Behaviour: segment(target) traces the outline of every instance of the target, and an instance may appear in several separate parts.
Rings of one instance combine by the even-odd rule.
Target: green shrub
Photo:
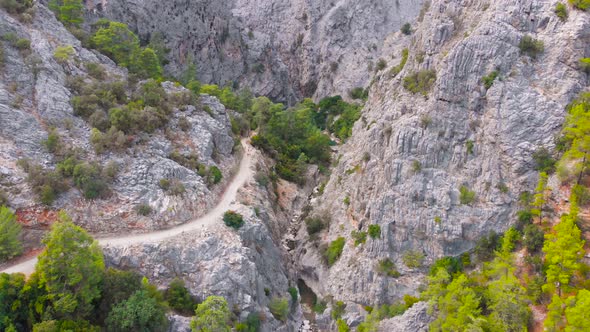
[[[433,70],[423,70],[405,77],[403,81],[403,87],[407,90],[414,94],[420,93],[426,96],[436,81],[436,72]]]
[[[332,319],[337,320],[342,317],[342,316],[345,312],[346,304],[342,301],[336,301],[333,305],[332,312],[331,310],[331,315]]]
[[[289,310],[289,305],[287,299],[279,298],[274,298],[270,301],[269,305],[269,309],[270,311],[276,319],[284,322],[287,318]]]
[[[533,153],[532,157],[535,163],[535,170],[546,173],[551,174],[555,171],[555,166],[557,161],[553,158],[548,149],[544,148],[541,148]]]
[[[164,297],[167,302],[171,308],[179,312],[187,315],[191,315],[194,311],[197,304],[196,300],[192,296],[189,292],[185,285],[184,280],[176,278],[172,280],[165,293]]]
[[[1,262],[14,257],[22,253],[22,244],[20,240],[21,228],[20,224],[16,220],[15,216],[10,209],[4,206],[0,206],[0,262]]]
[[[401,274],[398,271],[395,265],[389,258],[385,258],[385,259],[379,261],[376,267],[376,270],[378,274],[394,278],[398,278]]]
[[[29,51],[31,48],[31,42],[30,40],[25,38],[21,38],[16,41],[15,46],[18,50],[23,51]]]
[[[581,58],[580,61],[580,67],[584,72],[589,73],[590,73],[590,57],[586,58]]]
[[[412,250],[408,250],[403,254],[402,259],[403,263],[409,268],[421,268],[425,257],[423,253],[419,251]]]
[[[89,75],[94,78],[100,80],[104,80],[106,77],[106,72],[103,66],[97,63],[91,62],[85,62],[84,65]]]
[[[381,233],[381,229],[380,225],[376,224],[371,224],[373,225],[369,225],[368,229],[368,233],[371,238],[375,239],[380,237]]]
[[[159,185],[162,190],[167,191],[170,189],[170,185],[171,181],[168,179],[164,178],[159,181]]]
[[[327,307],[327,303],[325,301],[319,300],[316,299],[316,301],[313,305],[312,309],[315,313],[319,314],[323,314]]]
[[[345,245],[345,238],[343,237],[338,237],[336,240],[332,241],[325,251],[324,255],[327,261],[328,266],[332,266],[340,257],[343,251],[343,249]]]
[[[368,97],[368,89],[365,89],[361,87],[357,87],[352,89],[349,91],[349,97],[353,99],[360,100],[366,100]]]
[[[209,172],[208,177],[209,183],[216,184],[217,184],[221,181],[223,177],[221,172],[219,168],[216,166],[212,166],[209,168]]]
[[[533,38],[528,35],[524,35],[521,39],[519,46],[521,54],[525,54],[529,56],[534,59],[540,54],[544,52],[544,44],[543,42]]]
[[[463,263],[461,258],[455,257],[443,257],[443,258],[436,260],[434,264],[430,267],[429,276],[435,276],[440,268],[444,268],[451,276],[459,272],[463,272]]]
[[[130,66],[132,63],[132,56],[136,54],[139,49],[139,39],[133,32],[129,30],[127,25],[119,22],[109,22],[107,27],[101,27],[92,38],[92,41],[98,50],[111,58],[120,65],[126,67]]]
[[[79,26],[83,22],[84,6],[81,0],[49,0],[48,6],[56,15],[59,20],[66,25],[73,26]]]
[[[499,74],[500,73],[496,70],[494,70],[487,75],[482,77],[482,82],[484,83],[484,87],[487,89],[491,88],[491,87],[498,76]]]
[[[509,192],[509,187],[503,182],[499,182],[496,186],[497,189],[501,192],[505,194]]]
[[[339,319],[336,321],[337,331],[340,332],[348,332],[350,331],[350,327],[347,324],[343,319]]]
[[[391,69],[389,73],[391,77],[395,77],[396,76],[402,71],[406,64],[409,56],[409,51],[406,47],[406,49],[402,50],[402,58],[399,64]]]
[[[96,163],[83,163],[75,165],[73,173],[73,179],[75,184],[82,192],[85,198],[90,199],[98,198],[104,196],[108,190],[108,186],[102,175],[102,168]]]
[[[138,214],[143,216],[147,216],[151,214],[153,210],[152,209],[148,204],[139,204],[136,209]]]
[[[572,187],[571,192],[571,196],[576,199],[576,203],[580,206],[586,206],[590,201],[590,190],[586,187],[582,185],[577,184]]]
[[[402,26],[401,31],[404,35],[410,35],[412,32],[411,25],[410,23],[406,23]]]
[[[416,174],[421,172],[422,168],[421,162],[419,160],[416,160],[412,161],[412,172]]]
[[[310,217],[305,220],[306,226],[307,231],[309,236],[315,235],[316,234],[322,231],[326,226],[322,219],[318,217]]]
[[[34,1],[32,0],[0,0],[0,8],[1,8],[5,9],[8,13],[13,14],[22,14],[24,13],[34,5]]]
[[[43,144],[47,149],[50,153],[56,153],[61,146],[60,141],[60,137],[57,131],[58,130],[52,129],[48,134],[48,135],[47,139],[43,141]]]
[[[348,206],[349,204],[350,206],[350,196],[348,195],[344,198],[343,203]]]
[[[436,216],[434,217],[434,221],[436,224],[440,224],[442,222],[442,218],[440,216]]]
[[[67,63],[75,54],[75,52],[74,48],[70,45],[65,45],[67,46],[60,46],[55,49],[54,54],[54,58],[58,63],[63,64]]]
[[[487,236],[484,236],[479,239],[474,249],[474,253],[478,261],[482,262],[487,261],[494,257],[495,251],[499,248],[500,242],[500,236],[495,232],[491,231]]]
[[[468,205],[474,202],[476,197],[476,193],[475,192],[470,190],[467,186],[463,185],[460,188],[460,195],[459,199],[461,204]]]
[[[186,117],[183,116],[178,119],[178,125],[181,130],[185,132],[189,131],[191,128],[192,127],[190,123]]]
[[[474,150],[474,141],[470,140],[466,141],[466,146],[467,154],[473,154]]]
[[[530,224],[524,227],[524,235],[523,244],[527,249],[529,253],[535,253],[539,251],[543,247],[544,241],[544,232],[537,226],[533,224]]]
[[[590,0],[569,0],[570,4],[571,4],[576,8],[580,10],[584,10],[586,11],[590,9]]]
[[[375,69],[376,71],[380,71],[386,68],[387,64],[386,60],[382,58],[380,58],[377,63]]]
[[[39,165],[30,163],[26,160],[20,160],[18,164],[28,173],[27,180],[32,189],[37,195],[42,203],[46,205],[51,205],[58,196],[69,189],[63,177],[59,171],[48,171]]]
[[[557,16],[563,21],[566,21],[568,17],[567,7],[564,3],[560,2],[558,2],[555,7],[554,11]]]
[[[223,220],[226,225],[227,226],[235,229],[239,229],[242,225],[243,227],[244,221],[242,215],[234,211],[229,210],[224,213]]]
[[[351,236],[354,240],[355,247],[356,246],[357,246],[365,243],[367,238],[367,232],[359,231],[353,231],[351,232]]]
[[[298,293],[297,288],[293,287],[289,287],[288,289],[289,295],[290,293],[291,299],[293,304],[297,302],[298,298]]]

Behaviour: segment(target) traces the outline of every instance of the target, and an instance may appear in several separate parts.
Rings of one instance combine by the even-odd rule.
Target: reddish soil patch
[[[16,212],[17,221],[25,227],[36,228],[42,227],[43,228],[47,228],[53,224],[57,219],[57,212],[53,210],[49,210],[44,208],[38,207],[32,207],[30,208],[22,209],[18,209]]]

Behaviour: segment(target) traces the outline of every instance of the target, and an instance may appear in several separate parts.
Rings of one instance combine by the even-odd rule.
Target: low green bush
[[[459,272],[463,272],[463,263],[461,258],[455,257],[443,257],[443,258],[436,260],[434,264],[430,268],[429,275],[434,277],[440,268],[444,268],[451,276]]]
[[[587,11],[590,9],[590,0],[569,0],[569,3],[577,9]]]
[[[423,253],[419,251],[415,250],[407,250],[402,256],[402,260],[405,265],[409,268],[421,268],[425,257]]]
[[[402,26],[401,31],[404,35],[411,35],[412,31],[411,25],[410,23],[406,23]]]
[[[57,62],[61,64],[65,64],[75,55],[75,51],[73,47],[70,45],[66,45],[64,46],[60,46],[55,49],[54,54],[54,58]]]
[[[336,301],[333,305],[332,309],[331,314],[332,319],[337,320],[342,317],[343,314],[345,313],[346,305],[343,301]]]
[[[344,237],[338,237],[336,240],[332,241],[326,249],[324,255],[326,259],[328,266],[332,266],[340,257],[343,251],[343,249],[345,245],[345,241],[346,241]]]
[[[385,258],[385,259],[379,261],[376,267],[376,271],[378,274],[394,278],[398,278],[401,274],[398,271],[394,263],[389,258]]]
[[[433,70],[423,70],[405,77],[403,81],[403,87],[407,90],[414,94],[420,93],[425,96],[426,96],[436,81],[436,72]]]
[[[354,240],[355,247],[356,246],[357,246],[365,243],[367,238],[367,232],[359,231],[353,231],[351,232],[351,236]]]
[[[460,198],[459,196],[460,203],[464,205],[468,205],[474,202],[475,202],[476,194],[475,192],[470,190],[467,186],[463,185],[460,188]]]
[[[560,2],[558,2],[555,7],[554,11],[557,16],[563,21],[566,21],[568,17],[568,14],[567,7],[564,3]]]
[[[407,48],[402,50],[402,58],[399,64],[391,69],[389,73],[391,77],[395,77],[396,76],[402,71],[406,64],[409,56],[409,51]]]
[[[242,215],[234,211],[229,210],[224,213],[223,220],[226,225],[227,226],[236,229],[238,229],[243,226],[244,222],[243,217]]]
[[[538,227],[538,225],[530,224],[524,227],[524,233],[523,244],[527,249],[529,253],[535,253],[539,251],[543,247],[544,241],[544,234],[543,230]]]
[[[322,231],[326,226],[322,219],[318,217],[310,217],[305,220],[306,227],[307,231],[310,236],[314,235]]]
[[[487,75],[482,77],[482,81],[486,90],[491,88],[491,87],[496,79],[498,77],[499,73],[497,70],[494,70]]]
[[[381,233],[381,229],[380,225],[376,224],[371,224],[373,225],[369,225],[368,229],[368,233],[371,238],[375,239],[380,237]]]
[[[274,298],[270,301],[269,305],[269,309],[273,316],[278,320],[283,322],[286,321],[289,311],[289,305],[287,299],[281,298]]]
[[[582,70],[583,71],[590,74],[590,57],[586,58],[581,58],[579,62],[580,63],[580,67]]]
[[[289,287],[288,289],[289,295],[290,293],[291,299],[293,304],[297,302],[298,298],[298,293],[297,288],[293,287]]]
[[[349,97],[353,99],[360,100],[366,100],[368,97],[368,89],[365,89],[361,87],[357,87],[352,89],[349,91]]]
[[[521,54],[529,55],[533,59],[544,52],[544,43],[528,35],[524,35],[521,39],[519,46]]]
[[[143,216],[147,216],[151,214],[153,210],[152,209],[149,205],[145,204],[139,204],[136,209],[138,214]]]
[[[196,299],[191,295],[185,285],[184,280],[176,278],[172,280],[164,294],[164,298],[172,309],[182,314],[189,315],[193,315],[197,303]]]
[[[216,166],[212,166],[209,168],[208,175],[208,182],[212,184],[217,184],[221,181],[223,177],[221,172],[219,168]]]

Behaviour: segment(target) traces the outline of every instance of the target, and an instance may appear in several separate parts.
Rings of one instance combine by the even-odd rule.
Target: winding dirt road
[[[249,145],[244,138],[242,142],[244,153],[237,172],[223,194],[218,204],[211,210],[203,216],[176,227],[164,230],[147,233],[116,237],[101,238],[97,239],[101,246],[113,246],[130,245],[142,243],[155,242],[171,238],[180,234],[208,226],[212,224],[221,222],[222,216],[231,206],[234,202],[238,191],[253,175],[253,160],[254,148]],[[9,273],[22,273],[29,275],[34,271],[37,260],[37,256],[9,267],[0,272]]]

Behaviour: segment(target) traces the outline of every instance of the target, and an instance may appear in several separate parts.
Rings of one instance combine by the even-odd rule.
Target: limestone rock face
[[[400,0],[394,2],[387,0],[367,1],[345,0],[332,1],[286,0],[236,0],[224,1],[208,0],[186,1],[134,0],[109,0],[90,4],[91,18],[105,17],[126,23],[144,39],[149,40],[154,33],[162,33],[169,49],[171,62],[167,69],[174,73],[180,73],[191,58],[197,66],[199,79],[208,83],[224,84],[234,82],[251,89],[257,94],[292,103],[311,96],[321,97],[334,94],[347,95],[349,89],[356,86],[365,87],[369,81],[371,68],[383,54],[385,37],[392,34],[399,35],[400,26],[412,20],[418,15],[422,1]]]
[[[504,232],[515,220],[518,196],[523,190],[533,190],[537,180],[532,154],[541,147],[552,148],[566,113],[565,106],[589,84],[588,76],[577,67],[578,59],[590,55],[590,14],[572,10],[568,21],[562,22],[554,13],[555,1],[455,1],[435,0],[413,26],[417,28],[411,37],[392,41],[392,54],[398,59],[376,75],[362,118],[355,124],[353,135],[339,152],[339,160],[321,197],[313,199],[314,213],[331,215],[330,231],[320,237],[320,243],[326,243],[340,236],[348,238],[342,256],[330,269],[321,263],[321,247],[307,240],[304,229],[299,235],[301,245],[297,260],[306,283],[322,294],[365,305],[390,302],[406,293],[414,293],[424,270],[406,268],[402,260],[403,254],[409,251],[424,253],[427,263],[443,256],[458,255],[472,248],[477,239],[491,231]],[[426,94],[413,94],[403,87],[404,78],[423,70],[434,70],[437,79]],[[519,42],[525,34],[544,42],[544,52],[535,58],[520,53]],[[350,233],[356,230],[367,231],[369,224],[379,224],[382,233],[378,239],[368,239],[366,244],[355,247]],[[385,257],[394,261],[402,276],[397,279],[377,275],[375,265]],[[409,60],[397,77],[389,70],[399,62],[403,48],[409,49]],[[462,186],[475,193],[475,200],[469,204],[460,203],[460,190]],[[496,70],[499,76],[488,90],[484,86],[481,78]]]
[[[202,300],[211,295],[223,296],[228,302],[232,311],[239,312],[242,322],[249,314],[258,313],[264,316],[262,331],[295,331],[303,319],[299,304],[292,304],[287,289],[294,285],[287,258],[279,244],[288,219],[280,212],[275,212],[271,204],[274,194],[258,184],[252,179],[239,193],[231,208],[244,217],[245,224],[238,230],[226,227],[220,217],[219,223],[159,242],[125,246],[107,246],[103,248],[106,265],[122,269],[130,269],[138,271],[153,283],[165,287],[175,278],[182,279],[192,295]],[[291,309],[287,322],[277,321],[267,307],[273,298],[287,298],[291,304]],[[182,327],[183,321],[173,317],[170,322]],[[268,171],[266,166],[259,164],[258,168]],[[258,157],[263,160],[259,153]]]
[[[379,331],[413,332],[424,332],[428,331],[428,325],[433,320],[431,316],[429,316],[427,312],[428,308],[428,304],[425,302],[420,302],[415,304],[402,315],[390,319],[386,319],[380,322]]]
[[[199,162],[207,166],[219,166],[225,178],[231,177],[231,171],[237,160],[233,154],[234,142],[228,113],[216,98],[202,95],[198,104],[175,108],[166,127],[151,134],[139,134],[132,147],[123,151],[97,155],[90,143],[91,126],[80,117],[74,115],[70,100],[73,95],[67,85],[67,78],[77,76],[88,77],[84,64],[90,62],[100,64],[111,77],[127,78],[126,70],[118,67],[109,59],[95,51],[87,50],[54,16],[44,5],[38,3],[32,23],[26,24],[0,10],[0,36],[12,34],[18,39],[25,38],[31,40],[31,51],[19,50],[9,41],[2,41],[3,57],[0,86],[0,190],[8,195],[10,205],[33,226],[37,226],[45,213],[26,180],[27,174],[16,164],[19,159],[28,159],[50,170],[55,168],[58,159],[46,149],[43,143],[52,127],[58,132],[62,145],[82,152],[84,161],[93,161],[105,165],[111,160],[119,165],[119,173],[111,188],[111,193],[107,199],[85,200],[77,189],[71,189],[59,198],[50,209],[65,209],[77,223],[92,231],[109,233],[125,230],[143,231],[178,224],[203,214],[215,203],[227,180],[216,186],[207,186],[207,181],[194,170],[189,169],[170,159],[170,155],[174,150],[184,154],[192,153],[199,157]],[[158,183],[163,178],[176,179],[184,184],[185,194],[176,196],[165,193]],[[74,54],[68,62],[61,65],[54,57],[55,48],[69,45],[73,46]],[[167,81],[162,87],[171,95],[188,91]],[[136,209],[139,204],[149,204],[153,211],[148,217],[137,215]],[[191,128],[184,132],[179,128],[179,118],[189,123]]]

